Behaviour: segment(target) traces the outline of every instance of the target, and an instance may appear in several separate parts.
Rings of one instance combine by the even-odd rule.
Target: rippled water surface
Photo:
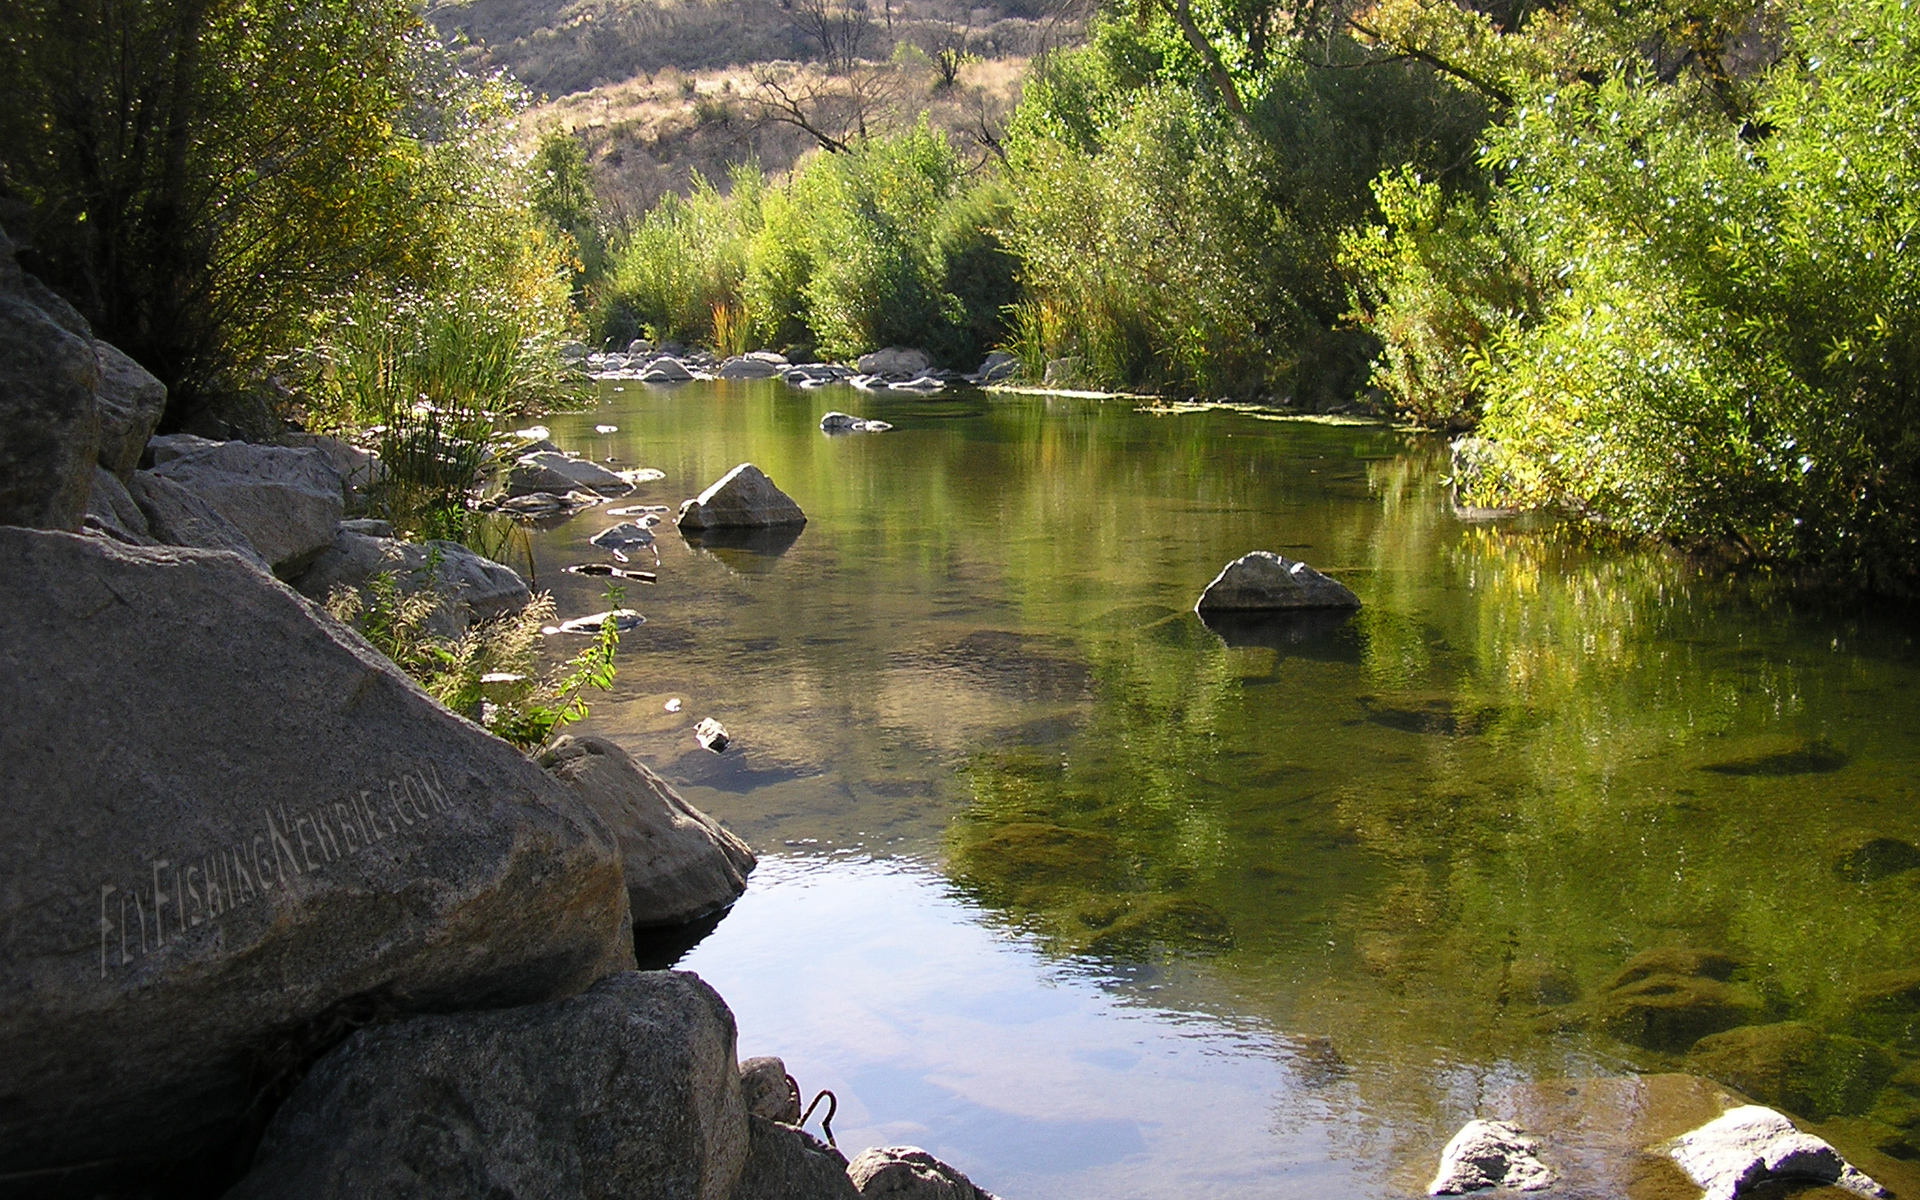
[[[970,393],[919,399],[736,384],[603,387],[600,407],[548,422],[563,446],[666,476],[617,504],[675,505],[742,460],[762,466],[811,516],[798,538],[731,547],[691,546],[667,523],[629,565],[659,572],[626,596],[648,621],[625,637],[616,695],[597,702],[586,728],[618,740],[754,844],[763,862],[745,899],[680,962],[718,985],[739,1015],[741,1054],[781,1053],[807,1091],[834,1089],[840,1144],[921,1143],[1013,1200],[1079,1197],[1375,1197],[1417,1193],[1450,1131],[1516,1082],[1689,1068],[1683,1047],[1620,1042],[1600,1017],[1607,981],[1636,953],[1678,946],[1728,954],[1751,1019],[1870,1034],[1898,1069],[1915,1024],[1859,1026],[1860,981],[1920,964],[1920,664],[1907,618],[1799,610],[1702,579],[1657,550],[1595,543],[1541,522],[1466,523],[1452,513],[1438,443],[1374,426],[1316,424],[1231,409],[1143,412],[1130,403]],[[1305,559],[1350,584],[1366,605],[1352,620],[1210,631],[1190,608],[1222,564],[1256,547]],[[561,573],[566,564],[609,561],[587,538],[621,519],[598,508],[535,535],[538,574],[569,616],[604,607],[598,580]],[[1819,1127],[1878,1177],[1919,1196],[1887,1092]],[[893,433],[826,437],[816,426],[830,407],[894,422]],[[718,717],[737,741],[716,757],[690,736],[699,718]]]

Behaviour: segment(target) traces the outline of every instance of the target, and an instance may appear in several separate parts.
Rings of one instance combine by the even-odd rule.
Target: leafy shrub
[[[523,610],[472,627],[455,639],[429,633],[429,622],[444,598],[430,588],[408,589],[389,572],[374,575],[364,589],[336,588],[325,603],[330,615],[355,627],[438,701],[526,751],[548,744],[562,727],[587,715],[584,693],[588,688],[611,689],[619,637],[614,621],[605,622],[592,644],[569,660],[544,672],[540,669],[542,630],[556,616],[551,596],[541,593]],[[608,590],[609,608],[618,609],[621,598],[618,588]]]

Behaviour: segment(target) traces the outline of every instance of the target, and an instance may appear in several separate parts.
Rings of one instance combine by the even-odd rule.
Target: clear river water
[[[1910,617],[1810,610],[1699,574],[1671,554],[1537,520],[1463,521],[1450,506],[1443,443],[1376,425],[1290,420],[1247,409],[970,392],[923,397],[731,382],[660,388],[603,382],[597,407],[548,421],[559,445],[665,479],[534,534],[536,579],[568,617],[605,608],[601,580],[561,570],[609,556],[588,542],[623,504],[677,505],[740,461],[756,462],[810,514],[798,537],[733,547],[689,545],[667,520],[629,565],[659,572],[625,596],[648,620],[623,638],[618,682],[581,728],[616,740],[748,840],[762,857],[746,896],[696,944],[657,955],[714,983],[738,1015],[740,1055],[781,1054],[807,1094],[833,1089],[839,1145],[921,1144],[1009,1200],[1150,1197],[1393,1197],[1419,1194],[1452,1130],[1530,1083],[1696,1069],[1682,1040],[1621,1032],[1616,972],[1647,951],[1713,951],[1734,965],[1700,987],[1745,1025],[1793,1021],[1866,1038],[1882,1064],[1861,1098],[1824,1104],[1816,1127],[1883,1182],[1920,1197],[1920,1178],[1881,1084],[1920,1043],[1896,987],[1890,1017],[1861,1017],[1861,988],[1920,968],[1920,658]],[[1304,559],[1352,586],[1365,606],[1349,619],[1211,631],[1191,608],[1220,566],[1254,548]],[[824,436],[818,420],[831,408],[893,422],[893,432]],[[692,725],[717,717],[736,740],[723,755],[698,748]]]

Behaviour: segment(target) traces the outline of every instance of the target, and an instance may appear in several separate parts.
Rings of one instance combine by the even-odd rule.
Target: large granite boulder
[[[474,1200],[483,1196],[528,1200],[728,1200],[749,1153],[747,1120],[734,1074],[735,1022],[720,997],[695,975],[677,972],[625,972],[608,977],[573,999],[498,1011],[425,1016],[359,1032],[318,1063],[276,1114],[259,1147],[251,1174],[227,1194],[229,1200]]]
[[[757,528],[805,524],[807,518],[796,502],[777,487],[767,475],[751,463],[741,463],[697,496],[683,503],[677,521],[679,528],[686,531],[734,528]]]
[[[101,378],[101,360],[86,324],[23,271],[15,260],[13,243],[0,232],[0,524],[70,530],[80,528],[92,487],[101,438],[101,416],[96,394]]]
[[[572,994],[634,961],[618,847],[607,827],[559,783],[518,752],[438,705],[361,639],[234,554],[142,546],[59,532],[0,529],[0,877],[0,1174],[187,1158],[225,1143],[251,1104],[368,1015],[533,1003]]]
[[[167,389],[163,383],[127,355],[106,342],[94,342],[101,374],[96,394],[101,427],[97,459],[102,466],[124,479],[136,469],[165,408]]]
[[[1206,588],[1195,607],[1200,612],[1262,612],[1313,609],[1353,609],[1361,606],[1358,597],[1343,584],[1305,564],[1268,551],[1254,551],[1228,565]]]
[[[145,519],[146,531],[157,543],[188,548],[224,551],[238,555],[265,573],[271,573],[271,567],[236,526],[198,494],[151,471],[137,471],[127,482],[127,490]]]
[[[782,1060],[776,1056],[762,1056],[743,1061],[739,1066],[743,1100],[749,1113],[772,1121],[798,1126],[802,1119],[800,1099]]]
[[[442,636],[456,636],[474,623],[521,610],[532,599],[529,587],[517,572],[452,541],[407,542],[386,536],[371,536],[343,528],[336,533],[333,542],[294,583],[298,591],[320,603],[337,587],[362,588],[377,574],[386,573],[404,593],[431,590],[442,600],[429,624],[429,630]]]
[[[859,1200],[860,1194],[849,1176],[847,1159],[834,1148],[795,1126],[756,1115],[749,1115],[749,1157],[729,1200]]]
[[[130,544],[152,545],[156,542],[150,535],[146,518],[120,478],[103,466],[94,467],[94,479],[83,521],[84,528]]]
[[[862,374],[897,375],[904,377],[922,376],[932,365],[931,356],[923,350],[912,348],[888,347],[860,356],[856,365]]]
[[[157,464],[152,473],[194,492],[237,527],[263,558],[283,577],[294,577],[333,543],[336,528],[344,514],[343,479],[324,453],[316,449],[281,447],[227,441]]]
[[[686,923],[728,907],[742,892],[757,860],[746,844],[709,816],[687,803],[671,786],[616,745],[604,738],[565,736],[541,757],[541,763],[598,814],[618,838],[635,928],[663,927]]]
[[[920,1148],[911,1146],[868,1148],[848,1165],[847,1172],[859,1195],[866,1200],[876,1200],[883,1197],[895,1200],[997,1200],[992,1195],[971,1182],[963,1173]]]
[[[1717,1118],[1677,1139],[1670,1150],[1671,1157],[1704,1192],[1703,1200],[1731,1200],[1760,1191],[1763,1185],[1792,1181],[1824,1184],[1865,1197],[1879,1198],[1890,1195],[1879,1184],[1849,1163],[1825,1140],[1798,1131],[1786,1117],[1766,1107],[1747,1105],[1730,1109]],[[1775,1189],[1766,1194],[1784,1194]]]
[[[572,490],[583,490],[606,496],[620,496],[632,491],[632,485],[615,472],[589,460],[571,457],[558,451],[540,451],[520,456],[509,474],[507,490],[512,497],[544,492],[562,495]]]

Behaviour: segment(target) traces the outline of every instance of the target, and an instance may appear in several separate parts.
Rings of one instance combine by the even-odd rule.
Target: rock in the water
[[[800,1097],[787,1072],[783,1060],[775,1056],[761,1056],[742,1061],[740,1069],[743,1098],[749,1113],[771,1121],[797,1126],[802,1118]]]
[[[192,491],[234,525],[278,574],[295,576],[332,544],[336,528],[344,514],[343,483],[327,456],[319,450],[258,445],[230,440],[157,465],[153,474]]]
[[[856,364],[862,374],[898,375],[904,377],[921,376],[932,364],[931,356],[922,350],[909,348],[889,347],[860,356]]]
[[[1688,1057],[1689,1068],[1769,1105],[1776,1105],[1814,1121],[1836,1114],[1858,1114],[1868,1110],[1898,1064],[1877,1045],[1849,1037],[1826,1034],[1804,1023],[1787,1022],[1739,1027],[1702,1038],[1693,1047]]]
[[[1228,565],[1205,589],[1195,608],[1202,613],[1218,611],[1244,612],[1308,609],[1351,609],[1360,607],[1359,598],[1344,585],[1305,564],[1267,551],[1254,551]]]
[[[96,393],[101,381],[101,360],[89,331],[68,308],[55,303],[56,312],[48,313],[42,288],[15,261],[13,243],[0,232],[0,525],[73,530],[80,527],[91,490],[103,430]]]
[[[975,374],[981,383],[993,383],[1005,381],[1018,375],[1020,368],[1019,362],[1014,356],[1003,351],[994,351],[987,356]]]
[[[696,742],[703,748],[716,754],[723,753],[731,743],[731,738],[722,724],[713,718],[703,718],[695,727],[694,734]]]
[[[363,588],[378,574],[388,574],[403,593],[433,591],[441,603],[429,623],[429,631],[442,636],[455,636],[474,624],[520,610],[532,599],[530,589],[518,573],[455,542],[438,540],[418,544],[340,529],[330,547],[296,580],[297,590],[317,602],[324,602],[336,587]]]
[[[221,1142],[257,1097],[352,1024],[375,1014],[531,1003],[572,993],[633,962],[624,888],[614,835],[572,793],[511,747],[447,712],[350,630],[317,613],[297,594],[231,554],[135,546],[63,533],[0,528],[0,839],[0,930],[0,1176],[85,1162],[180,1157]]]
[[[137,471],[127,482],[129,494],[143,514],[149,534],[159,543],[187,548],[224,551],[238,555],[264,573],[271,573],[271,567],[239,529],[202,497],[174,482],[148,471]]]
[[[683,530],[704,530],[721,528],[764,527],[805,524],[807,518],[796,502],[779,489],[768,476],[751,463],[741,463],[706,489],[699,497],[683,502],[677,524]]]
[[[858,1200],[859,1195],[847,1173],[847,1160],[835,1149],[801,1129],[749,1113],[750,1150],[748,1160],[730,1200]]]
[[[694,377],[692,373],[680,360],[670,356],[663,356],[652,361],[641,372],[638,377],[639,381],[645,383],[677,383],[691,381]]]
[[[884,432],[892,429],[891,424],[884,421],[861,419],[845,413],[834,411],[825,415],[820,422],[820,429],[825,433]]]
[[[99,464],[124,479],[138,466],[149,440],[165,409],[167,387],[130,357],[106,342],[94,341],[100,368],[100,381],[96,396],[100,411],[101,433],[98,454]]]
[[[1762,1001],[1751,989],[1727,982],[1739,963],[1721,952],[1681,948],[1659,948],[1630,959],[1594,1000],[1601,1025],[1614,1036],[1637,1046],[1674,1053],[1683,1052],[1704,1036],[1759,1020],[1765,1010]]]
[[[763,357],[749,355],[731,358],[723,362],[715,373],[720,379],[767,379],[783,373],[785,366],[784,360],[775,362]]]
[[[1890,1193],[1843,1159],[1826,1141],[1798,1131],[1784,1115],[1762,1106],[1748,1105],[1735,1108],[1677,1139],[1670,1152],[1672,1158],[1705,1192],[1703,1200],[1734,1200],[1769,1181],[1804,1180],[1828,1184],[1865,1197],[1885,1197]]]
[[[610,550],[626,550],[647,547],[655,542],[655,536],[648,528],[636,523],[622,523],[602,531],[589,539],[591,544]]]
[[[992,1194],[972,1183],[966,1175],[920,1148],[911,1146],[868,1148],[848,1165],[847,1173],[859,1195],[865,1200],[887,1197],[902,1200],[995,1200]]]
[[[1909,969],[1872,974],[1857,981],[1846,1003],[1845,1024],[1854,1033],[1862,1037],[1898,1045],[1908,1050],[1920,1051],[1920,970]]]
[[[1873,883],[1920,867],[1920,849],[1908,842],[1890,837],[1875,837],[1839,856],[1834,863],[1834,874],[1843,880],[1860,883]]]
[[[695,975],[678,972],[626,972],[610,976],[575,998],[504,1010],[419,1017],[358,1032],[318,1063],[277,1112],[257,1152],[251,1173],[226,1200],[473,1200],[485,1196],[529,1200],[728,1200],[749,1154],[749,1132],[734,1072],[734,1020],[719,996]]]
[[[620,847],[634,927],[663,927],[687,923],[730,906],[743,891],[757,860],[747,845],[709,816],[686,802],[673,788],[615,744],[602,738],[567,736],[559,740],[541,759],[542,765],[571,788],[614,831]]]
[[[511,496],[529,495],[538,492],[563,493],[577,489],[608,496],[626,495],[633,487],[617,473],[589,460],[574,458],[558,452],[542,451],[521,456],[508,477],[508,491]]]
[[[1509,1122],[1494,1120],[1473,1120],[1462,1127],[1444,1148],[1439,1168],[1428,1188],[1428,1195],[1457,1195],[1488,1188],[1522,1191],[1538,1191],[1551,1185],[1555,1174],[1539,1159],[1540,1142]]]
[[[645,623],[645,617],[636,610],[621,608],[562,621],[557,627],[560,632],[575,634],[599,634],[606,622],[612,621],[617,632],[625,632]]]

